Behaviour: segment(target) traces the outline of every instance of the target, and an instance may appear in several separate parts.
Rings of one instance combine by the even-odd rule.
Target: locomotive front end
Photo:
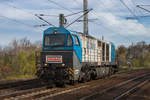
[[[40,75],[40,79],[42,79],[46,81],[47,83],[51,83],[52,80],[54,84],[55,81],[55,83],[64,84],[65,81],[70,80],[74,77],[69,77],[73,75],[72,60],[72,52],[71,50],[69,51],[45,51],[41,52],[41,62],[42,60],[41,67],[42,65],[41,71],[43,72],[39,73],[42,75]]]
[[[74,56],[73,43],[73,39],[71,35],[68,31],[63,28],[50,28],[45,31],[44,30],[43,45],[43,49],[41,53],[40,54],[40,62],[37,67],[38,67],[38,70],[36,74],[41,80],[46,82],[47,83],[51,84],[55,83],[63,85],[66,81],[70,81],[69,82],[74,80],[74,73],[73,62]]]

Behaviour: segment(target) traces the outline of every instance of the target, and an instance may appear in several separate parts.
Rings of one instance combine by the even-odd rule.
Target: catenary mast
[[[83,31],[84,29],[84,34],[88,35],[88,14],[85,14],[83,20],[84,24],[83,27],[84,27]],[[86,13],[88,10],[88,0],[83,0],[83,9],[84,13]]]

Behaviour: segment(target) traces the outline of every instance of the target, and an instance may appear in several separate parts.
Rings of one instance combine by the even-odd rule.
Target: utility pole
[[[84,29],[84,34],[88,35],[88,14],[85,14],[83,19],[84,24],[84,28],[83,31]],[[84,13],[86,13],[88,10],[88,1],[87,0],[83,0],[83,9]]]
[[[104,41],[104,36],[102,36],[102,40]]]
[[[59,25],[60,27],[64,27],[64,24],[66,24],[66,20],[67,21],[64,16],[64,14],[60,14],[59,17]]]

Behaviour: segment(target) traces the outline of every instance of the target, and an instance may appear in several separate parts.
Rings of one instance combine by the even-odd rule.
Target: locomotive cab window
[[[65,34],[53,34],[49,35],[45,35],[45,46],[54,47],[65,46]]]
[[[75,41],[75,45],[78,46],[80,46],[79,40],[77,36],[75,35],[73,35]]]
[[[73,44],[73,43],[72,39],[70,35],[66,36],[68,37],[67,40],[67,46],[72,46]]]

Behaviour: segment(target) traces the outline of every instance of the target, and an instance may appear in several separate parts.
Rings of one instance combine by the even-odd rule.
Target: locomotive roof
[[[51,27],[47,29],[44,31],[44,34],[53,34],[56,29],[58,34],[59,32],[60,34],[65,33],[70,33],[68,30],[62,27]]]
[[[64,34],[62,33],[67,33],[79,35],[83,35],[90,38],[99,40],[100,41],[113,44],[112,42],[108,42],[104,40],[101,40],[90,35],[87,35],[83,33],[69,30],[63,27],[51,27],[47,29],[44,31],[44,34],[53,34],[56,29],[57,31],[57,33]]]

